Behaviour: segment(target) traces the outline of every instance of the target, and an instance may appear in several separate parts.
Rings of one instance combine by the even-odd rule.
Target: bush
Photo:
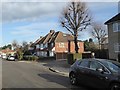
[[[95,58],[108,59],[109,59],[109,57],[108,50],[103,49],[101,50],[96,50],[94,51],[95,55]]]
[[[82,57],[83,59],[86,58],[91,58],[91,52],[89,53],[82,53]]]
[[[38,56],[30,55],[24,55],[23,59],[25,60],[29,60],[32,61],[30,60],[35,61],[39,59],[39,57]]]
[[[39,57],[39,60],[55,60],[55,59],[54,55],[53,57]]]
[[[82,54],[81,53],[77,53],[73,54],[71,53],[67,55],[67,58],[68,64],[72,65],[76,60],[81,59],[82,59]]]

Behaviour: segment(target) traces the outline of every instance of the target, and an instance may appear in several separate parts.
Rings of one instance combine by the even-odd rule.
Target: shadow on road
[[[56,83],[65,87],[66,89],[64,90],[90,90],[86,87],[82,86],[75,86],[70,84],[69,79],[68,77],[63,76],[55,74],[56,75],[52,74],[38,74],[38,76],[39,76],[47,80],[49,81],[47,82],[51,82]],[[60,88],[59,86],[58,88]]]

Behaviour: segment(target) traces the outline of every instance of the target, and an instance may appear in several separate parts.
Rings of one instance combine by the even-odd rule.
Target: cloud
[[[34,0],[36,1],[32,0],[28,1],[29,0],[23,0],[20,2],[17,0],[15,0],[13,3],[12,0],[8,1],[9,0],[5,0],[7,1],[5,2],[6,1],[2,2],[2,6],[0,6],[1,9],[2,7],[2,22],[20,21],[34,21],[40,19],[44,16],[47,17],[58,15],[60,14],[63,8],[66,4],[66,3],[62,1],[64,0],[60,0],[61,2],[62,3],[58,2],[55,2],[51,0],[51,2],[47,1],[49,2],[45,1],[47,2],[44,1],[43,3],[43,0],[42,1],[40,0]],[[105,3],[101,4],[100,5],[97,1],[96,5],[93,1],[92,3],[88,3],[88,7],[89,6],[91,7],[89,8],[96,9],[97,6],[98,11],[107,7],[109,8],[109,6],[112,6],[112,3],[110,3],[106,5]],[[87,0],[82,0],[85,1]],[[100,0],[95,0],[98,1]],[[102,8],[101,6],[102,4]]]
[[[43,2],[45,3],[39,2],[3,2],[2,5],[2,21],[4,22],[19,21],[34,20],[36,20],[42,16],[47,15],[47,16],[59,14],[63,8],[63,5],[64,7],[65,3],[47,3]]]
[[[12,35],[20,36],[24,37],[35,36],[40,36],[40,34],[44,34],[45,35],[47,31],[48,33],[50,29],[57,29],[59,25],[58,23],[54,22],[38,22],[40,23],[36,22],[38,23],[33,23],[28,25],[20,26],[18,26],[14,28],[13,29],[11,32]]]
[[[4,2],[69,2],[74,1],[72,0],[1,0]],[[74,0],[75,1],[79,2],[78,1],[91,2],[118,2],[120,0],[88,0],[90,1],[87,0]]]

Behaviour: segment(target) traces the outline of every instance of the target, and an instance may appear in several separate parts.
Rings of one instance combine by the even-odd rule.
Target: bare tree
[[[12,46],[14,50],[18,48],[18,46],[19,46],[17,41],[15,39],[14,41],[13,39]]]
[[[23,53],[28,50],[28,43],[25,41],[23,41],[22,44]]]
[[[83,2],[70,2],[70,3],[64,10],[63,8],[62,16],[60,20],[62,26],[68,30],[74,37],[75,49],[76,53],[78,53],[78,48],[79,50],[78,46],[77,42],[78,44],[77,38],[78,40],[78,32],[83,30],[87,28],[86,27],[90,24],[91,18],[90,18],[88,10],[85,3]]]
[[[105,36],[106,38],[107,34],[106,30],[104,26],[98,23],[93,23],[92,26],[93,27],[92,34],[97,40],[99,45],[99,49],[101,49],[101,44],[106,40]]]

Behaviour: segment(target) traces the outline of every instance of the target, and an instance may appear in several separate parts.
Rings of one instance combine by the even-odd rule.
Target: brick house
[[[12,50],[8,48],[6,49],[0,50],[0,55],[7,55],[5,56],[10,55],[15,55],[16,51]]]
[[[108,29],[108,43],[109,41],[108,46],[109,54],[109,58],[112,59],[120,60],[120,13],[118,13],[118,14],[110,19],[106,22],[104,23],[107,25]]]
[[[54,30],[50,30],[50,32],[45,36],[41,38],[40,38],[37,40],[36,41],[34,45],[34,52],[35,52],[37,56],[47,57],[51,57],[55,56],[63,59],[64,57],[64,59],[68,57],[65,55],[69,52],[70,53],[75,53],[75,49],[74,51],[75,46],[74,45],[74,41],[73,41],[74,39],[72,35],[64,33],[60,31],[56,32]],[[84,51],[84,44],[83,42],[79,40],[78,43],[79,49],[79,53],[83,53]]]

